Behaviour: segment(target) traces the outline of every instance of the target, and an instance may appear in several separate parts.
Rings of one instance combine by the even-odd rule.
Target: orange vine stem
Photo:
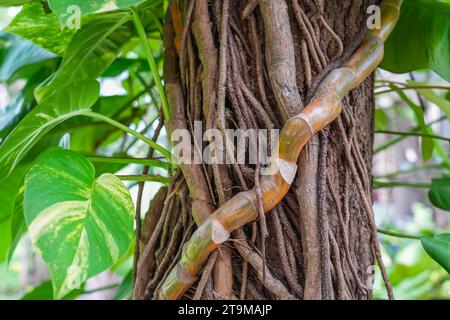
[[[349,91],[362,83],[375,69],[383,58],[384,46],[385,41],[395,26],[399,16],[402,0],[384,0],[381,6],[381,29],[368,30],[361,44],[355,52],[342,67],[334,70],[325,78],[319,87],[315,96],[306,108],[299,114],[289,119],[283,127],[278,144],[279,153],[278,158],[272,163],[275,174],[261,177],[260,186],[263,194],[262,203],[266,213],[276,206],[284,197],[288,191],[297,173],[297,159],[303,147],[315,134],[337,118],[342,110],[341,100]],[[248,223],[258,218],[258,204],[256,190],[252,189],[248,191],[239,193],[210,215],[198,228],[184,247],[181,259],[171,271],[155,296],[159,299],[179,299],[196,280],[199,272],[207,260],[210,253],[223,243],[228,240],[231,232]]]

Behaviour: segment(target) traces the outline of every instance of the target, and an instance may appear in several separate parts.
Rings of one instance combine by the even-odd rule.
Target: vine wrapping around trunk
[[[384,0],[381,6],[381,28],[367,31],[362,43],[343,66],[330,72],[320,85],[315,96],[303,111],[286,122],[281,132],[278,145],[279,155],[277,160],[272,162],[272,168],[276,174],[262,177],[260,184],[264,212],[268,212],[282,200],[288,191],[295,177],[297,170],[297,159],[303,147],[315,134],[337,118],[342,110],[341,99],[352,89],[360,85],[381,62],[383,55],[384,42],[392,31],[398,19],[402,0]],[[210,215],[198,228],[184,247],[181,259],[173,269],[160,288],[156,295],[160,299],[179,299],[197,279],[197,275],[207,260],[210,253],[229,238],[231,232],[248,223],[258,218],[258,198],[255,189],[239,193]]]

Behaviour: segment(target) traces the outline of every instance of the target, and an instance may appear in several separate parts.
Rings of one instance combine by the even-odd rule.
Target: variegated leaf
[[[65,25],[70,18],[77,14],[84,16],[85,15],[94,13],[110,11],[129,7],[138,4],[144,0],[96,0],[92,1],[80,0],[49,0],[48,2],[50,7],[59,17],[62,24]]]
[[[55,296],[57,299],[80,286],[86,279],[99,273],[110,267],[126,252],[132,238],[134,205],[127,188],[115,175],[105,174],[96,179],[94,166],[83,156],[73,151],[53,147],[41,155],[30,169],[25,178],[24,211],[25,219],[32,240],[48,265],[52,278]]]
[[[99,85],[97,81],[93,80],[83,80],[61,88],[48,98],[38,105],[30,112],[24,118],[14,129],[0,146],[0,181],[6,179],[12,171],[39,140],[48,132],[59,124],[68,119],[75,116],[80,115],[84,112],[89,110],[98,98],[99,92]]]
[[[36,45],[49,51],[62,56],[76,31],[68,28],[61,28],[59,21],[58,16],[47,9],[45,2],[33,0],[24,4],[22,9],[15,17],[4,31],[14,33],[32,42]]]

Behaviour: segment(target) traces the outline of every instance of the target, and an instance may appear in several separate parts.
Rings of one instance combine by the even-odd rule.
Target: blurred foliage
[[[412,239],[405,239],[387,236],[380,236],[382,247],[383,256],[394,291],[396,299],[448,299],[450,296],[450,275],[424,251],[419,241]],[[432,210],[420,203],[416,203],[412,205],[413,219],[405,229],[405,231],[417,234],[430,234],[438,231],[433,220]],[[386,299],[387,295],[379,273],[377,273],[374,285],[374,299]],[[392,223],[383,227],[395,227]]]

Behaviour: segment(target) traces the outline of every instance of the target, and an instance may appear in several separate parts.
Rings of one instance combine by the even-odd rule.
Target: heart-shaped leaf
[[[421,242],[424,248],[428,255],[441,265],[449,274],[450,272],[450,236],[449,232],[444,234],[439,234],[432,237],[425,236],[421,237]]]
[[[450,0],[404,0],[402,6],[399,20],[394,30],[385,44],[385,54],[382,62],[381,67],[392,72],[401,73],[412,71],[417,69],[428,68],[433,70],[450,82]]]
[[[432,183],[431,188],[428,194],[430,202],[435,206],[444,210],[450,211],[450,177],[442,177],[444,178],[432,179]]]
[[[99,92],[99,85],[97,81],[93,80],[87,80],[74,83],[63,88],[35,107],[14,129],[0,146],[0,181],[6,178],[17,165],[30,150],[43,136],[60,123],[70,118],[81,114],[85,111],[88,111],[98,98]]]
[[[115,175],[105,174],[96,179],[94,167],[85,157],[73,151],[56,148],[52,148],[42,154],[31,167],[25,178],[24,213],[30,236],[34,244],[40,251],[49,268],[52,278],[55,296],[58,300],[72,290],[77,288],[89,277],[96,275],[111,266],[127,251],[132,237],[134,206],[127,188]]]

